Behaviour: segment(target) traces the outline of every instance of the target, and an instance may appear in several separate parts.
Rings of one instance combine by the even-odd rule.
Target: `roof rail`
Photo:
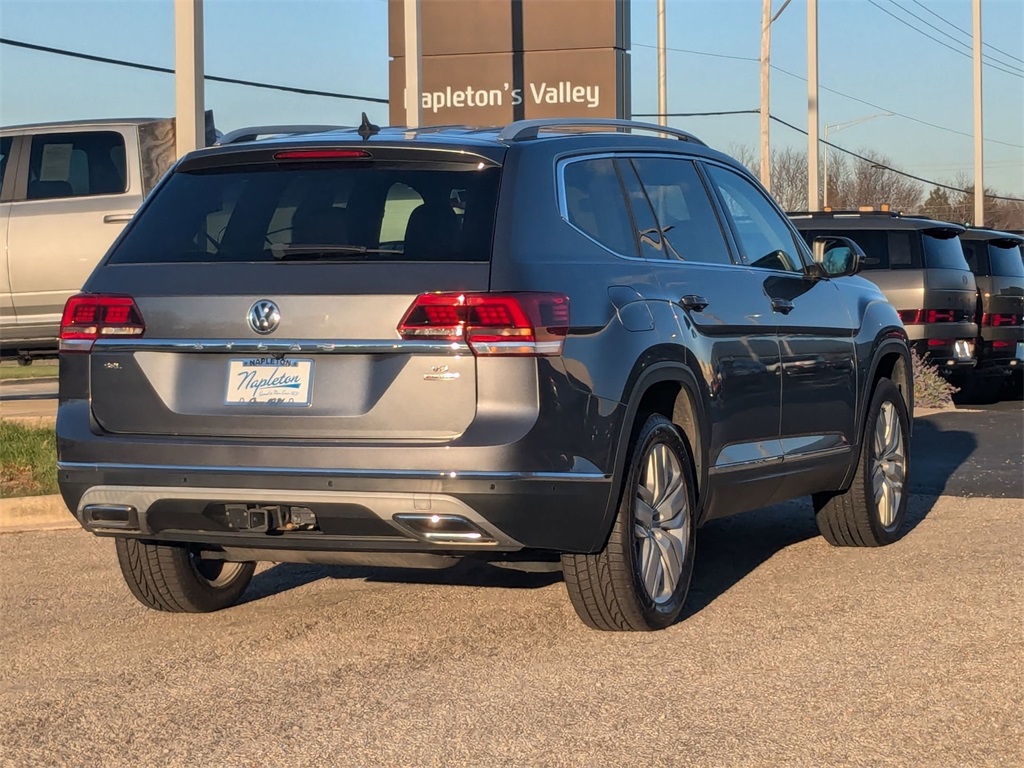
[[[541,130],[561,127],[572,128],[600,127],[652,132],[666,135],[705,146],[707,145],[691,133],[666,126],[620,119],[597,118],[585,119],[533,119],[517,121],[505,126],[498,135],[498,141],[519,141],[536,139]]]
[[[319,133],[332,130],[351,128],[350,126],[322,125],[268,125],[264,126],[251,126],[235,130],[223,135],[216,145],[224,145],[257,140],[260,136],[269,136],[292,135],[312,133]]]

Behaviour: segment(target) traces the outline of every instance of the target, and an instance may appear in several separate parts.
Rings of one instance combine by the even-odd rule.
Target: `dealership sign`
[[[423,125],[459,124],[478,125],[504,124],[515,119],[547,117],[629,117],[628,6],[624,0],[421,0],[422,78],[419,97]],[[403,0],[390,0],[390,123],[400,125],[406,121]]]

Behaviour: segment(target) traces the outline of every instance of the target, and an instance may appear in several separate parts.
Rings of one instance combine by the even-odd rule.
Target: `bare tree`
[[[807,210],[807,173],[806,154],[790,148],[781,150],[775,149],[771,151],[771,173],[772,195],[783,209],[787,211]],[[728,149],[729,154],[748,169],[754,176],[759,176],[760,162],[757,154],[754,149],[746,145],[731,144]]]
[[[852,157],[836,152],[829,154],[829,206],[833,209],[856,209],[860,207],[880,208],[884,204],[894,211],[914,212],[920,207],[923,197],[923,188],[920,183],[898,172],[889,158],[873,151],[861,149],[859,153],[862,157]]]

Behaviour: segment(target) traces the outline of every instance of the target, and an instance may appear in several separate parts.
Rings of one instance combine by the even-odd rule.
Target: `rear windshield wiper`
[[[360,245],[292,244],[273,244],[270,249],[273,257],[278,260],[310,260],[348,257],[357,259],[368,254],[386,254],[401,255],[404,251],[389,249],[375,249]]]

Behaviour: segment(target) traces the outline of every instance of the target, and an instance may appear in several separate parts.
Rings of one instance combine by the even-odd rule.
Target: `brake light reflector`
[[[987,313],[982,315],[981,324],[985,326],[998,327],[1016,326],[1022,324],[1022,316],[1010,313],[997,313],[989,314]]]
[[[459,342],[464,342],[478,355],[505,355],[545,356],[561,354],[565,335],[569,327],[569,301],[566,295],[551,293],[438,293],[418,295],[397,328],[402,338]]]
[[[105,337],[138,337],[145,333],[145,325],[137,306],[131,297],[90,294],[79,294],[70,298],[66,303],[61,322],[59,347],[61,351],[88,351],[97,339]]]
[[[277,152],[274,156],[274,160],[306,160],[357,159],[372,157],[370,153],[364,150],[348,149],[337,149],[315,150],[309,149],[307,150],[292,150]]]
[[[928,324],[952,322],[963,322],[968,318],[964,310],[944,309],[917,309],[915,310],[899,310],[898,314],[904,325],[919,324]]]

